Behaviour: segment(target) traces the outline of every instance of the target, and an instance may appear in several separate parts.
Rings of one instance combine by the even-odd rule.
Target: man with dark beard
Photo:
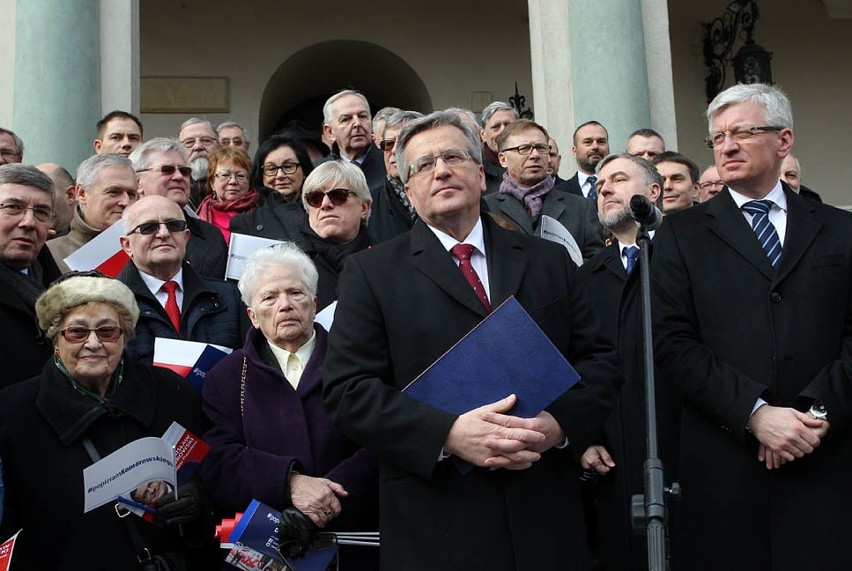
[[[595,188],[597,179],[595,168],[602,159],[609,154],[608,132],[598,121],[589,121],[579,126],[574,132],[572,152],[578,167],[578,172],[558,189],[578,195],[594,200],[598,197]]]
[[[218,137],[212,125],[209,121],[195,117],[191,117],[184,122],[179,129],[178,140],[189,154],[189,165],[192,170],[192,180],[189,204],[194,211],[203,199],[209,189],[207,184],[208,162],[208,155],[220,149]]]
[[[647,557],[644,536],[635,535],[630,527],[630,495],[642,493],[645,433],[642,325],[637,239],[638,225],[632,217],[629,205],[632,197],[638,194],[655,203],[662,191],[662,178],[654,166],[639,156],[622,153],[607,156],[598,165],[597,199],[598,215],[602,225],[613,234],[612,243],[583,265],[578,274],[588,293],[591,303],[601,319],[601,332],[617,347],[626,381],[621,390],[614,410],[607,420],[599,440],[587,449],[581,458],[581,466],[591,479],[584,491],[591,509],[588,518],[591,538],[595,538],[591,547],[603,569],[618,571],[645,568]]]

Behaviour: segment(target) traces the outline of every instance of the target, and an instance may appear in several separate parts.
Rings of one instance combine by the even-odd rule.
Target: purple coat
[[[378,529],[378,471],[375,457],[346,438],[332,425],[324,411],[321,393],[323,363],[327,348],[327,332],[315,323],[316,346],[307,364],[297,390],[287,381],[260,330],[251,329],[243,348],[226,357],[207,374],[203,388],[203,408],[213,425],[203,439],[212,447],[202,466],[202,475],[217,507],[226,515],[244,511],[253,498],[280,510],[291,505],[288,478],[291,469],[310,476],[327,478],[341,484],[349,493],[348,498],[340,498],[342,512],[330,525],[330,530],[374,531]],[[243,404],[241,412],[241,375],[244,357],[247,363]]]

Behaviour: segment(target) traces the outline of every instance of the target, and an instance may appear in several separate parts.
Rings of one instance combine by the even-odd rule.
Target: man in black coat
[[[733,86],[716,96],[706,112],[716,166],[727,187],[711,200],[666,218],[654,241],[655,343],[659,367],[683,400],[679,481],[683,490],[674,546],[676,567],[690,570],[717,569],[852,569],[852,553],[845,544],[852,531],[849,517],[852,507],[848,473],[852,465],[852,441],[848,427],[852,403],[852,214],[805,200],[778,179],[780,165],[793,146],[792,115],[788,98],[776,87],[754,84]]]
[[[660,174],[652,164],[639,157],[625,153],[609,155],[598,165],[598,211],[601,224],[613,234],[613,242],[583,265],[578,273],[589,294],[592,305],[601,318],[602,331],[617,347],[626,381],[619,394],[615,409],[608,419],[600,439],[587,449],[581,460],[582,467],[599,475],[586,487],[593,505],[594,548],[602,568],[610,571],[646,568],[647,563],[646,538],[632,532],[630,516],[631,495],[643,493],[643,463],[646,457],[645,440],[645,409],[643,332],[639,262],[639,250],[636,244],[638,225],[631,216],[630,201],[633,195],[642,195],[654,204],[661,194],[662,180]],[[667,414],[670,409],[658,405],[658,413]],[[660,432],[665,433],[661,422]],[[657,389],[658,402],[661,391]]]
[[[562,246],[501,229],[488,217],[480,217],[480,199],[485,185],[478,137],[453,112],[437,112],[407,124],[398,139],[397,164],[420,220],[409,233],[349,258],[340,280],[340,296],[325,366],[324,402],[333,422],[348,436],[380,456],[382,568],[395,570],[470,569],[506,570],[587,569],[589,564],[575,462],[610,411],[619,380],[614,349],[599,335],[597,322],[576,279],[576,270]],[[513,294],[581,375],[581,381],[534,418],[524,419],[508,414],[515,401],[512,395],[456,417],[407,396],[401,390],[488,314],[482,295],[495,307]],[[448,250],[475,248],[468,261],[483,281],[474,289]],[[463,476],[449,456],[456,456],[476,466]]]
[[[604,126],[597,121],[591,120],[584,123],[577,127],[573,135],[573,142],[572,151],[578,170],[572,177],[558,186],[558,190],[581,196],[585,198],[590,198],[590,192],[594,192],[594,185],[596,180],[595,169],[598,163],[609,154],[609,146],[608,133]],[[591,198],[596,197],[593,193]]]
[[[494,101],[484,108],[480,116],[481,124],[480,137],[482,141],[482,152],[486,186],[485,195],[491,195],[499,190],[506,169],[500,163],[498,156],[499,148],[497,140],[500,135],[507,125],[519,118],[518,112],[510,104],[500,101]]]
[[[423,117],[421,113],[410,111],[400,111],[387,118],[379,145],[382,150],[387,176],[383,185],[371,189],[373,200],[368,228],[371,244],[375,245],[410,230],[417,219],[417,215],[408,199],[396,165],[395,144],[399,134],[405,124],[416,118]]]
[[[368,101],[364,95],[354,90],[343,90],[330,97],[323,106],[323,130],[326,137],[332,141],[332,151],[329,157],[315,161],[315,166],[330,160],[341,160],[358,164],[362,168],[369,188],[374,188],[384,183],[386,172],[382,152],[373,144],[372,137],[371,113]]]
[[[227,260],[228,247],[220,231],[213,225],[196,217],[194,213],[186,208],[190,198],[190,170],[187,164],[186,150],[173,139],[161,138],[154,138],[137,147],[129,157],[139,177],[139,191],[142,196],[158,195],[168,198],[187,211],[187,222],[190,234],[186,249],[186,260],[199,275],[217,279],[224,278]]]
[[[39,329],[34,306],[37,298],[51,282],[59,276],[59,270],[49,251],[44,245],[51,228],[55,187],[49,177],[35,168],[17,163],[0,166],[0,286],[3,290],[0,300],[0,346],[4,373],[0,379],[0,389],[38,374],[52,354],[52,346]]]
[[[154,342],[157,337],[210,343],[235,349],[241,346],[248,327],[244,309],[236,287],[231,283],[202,277],[184,260],[189,233],[185,226],[183,210],[168,198],[148,195],[128,209],[124,218],[125,234],[121,239],[122,247],[132,259],[117,277],[133,292],[140,310],[140,317],[135,329],[137,334],[127,345],[125,351],[131,357],[147,364],[153,364]],[[174,293],[169,292],[170,284],[174,284]]]

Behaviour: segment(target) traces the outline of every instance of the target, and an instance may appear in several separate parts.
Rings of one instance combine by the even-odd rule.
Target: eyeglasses
[[[209,147],[214,145],[218,143],[217,139],[210,137],[204,136],[206,137],[197,137],[187,138],[179,142],[184,148],[188,149],[192,149],[195,145],[198,140],[203,147]]]
[[[343,205],[348,199],[350,195],[356,195],[353,191],[341,188],[336,188],[326,192],[318,191],[313,191],[304,195],[305,201],[310,207],[319,208],[322,204],[325,197],[327,196],[333,205],[338,206]]]
[[[157,233],[161,225],[165,226],[169,233],[175,233],[183,231],[187,229],[187,222],[184,220],[170,220],[162,222],[156,221],[147,222],[140,224],[130,231],[128,235],[132,234],[138,231],[141,235],[151,235]]]
[[[69,343],[82,343],[88,340],[91,332],[95,332],[98,339],[102,342],[113,342],[118,340],[121,336],[123,332],[119,326],[109,325],[95,328],[90,328],[79,326],[75,326],[67,327],[59,332]]]
[[[53,220],[54,214],[51,207],[44,205],[29,206],[22,202],[12,201],[8,201],[0,204],[0,209],[5,217],[12,218],[18,218],[24,216],[27,210],[32,210],[35,220],[43,225]]]
[[[279,165],[272,163],[265,163],[262,168],[263,173],[269,176],[273,176],[277,174],[280,169],[285,174],[293,174],[301,165],[298,163],[286,162]]]
[[[387,152],[391,151],[395,146],[397,139],[385,139],[379,142],[379,146],[382,151]]]
[[[409,167],[409,172],[410,176],[415,176],[421,174],[427,174],[433,172],[436,167],[437,159],[441,158],[445,164],[450,167],[458,166],[470,160],[471,157],[469,153],[460,149],[449,149],[436,156],[427,156],[421,157],[412,163]]]
[[[248,180],[248,174],[244,172],[238,172],[234,173],[225,171],[227,172],[216,173],[213,175],[217,178],[228,181],[233,177],[235,179],[239,182],[244,182]]]
[[[539,154],[544,155],[549,154],[552,146],[545,144],[527,144],[504,149],[499,152],[515,151],[524,156],[530,155],[534,148]]]
[[[775,132],[783,130],[783,127],[769,126],[757,126],[751,127],[736,128],[729,131],[714,133],[704,139],[709,149],[714,149],[714,147],[723,145],[726,138],[730,137],[733,142],[739,143],[745,141],[762,132]]]
[[[703,190],[707,190],[707,189],[716,187],[721,189],[725,184],[723,181],[719,180],[717,181],[709,181],[699,184],[699,188]]]
[[[173,176],[177,170],[185,177],[190,177],[192,173],[191,167],[187,166],[161,165],[160,166],[137,170],[136,172],[157,171],[164,175],[169,176]]]
[[[6,149],[0,149],[0,157],[6,160],[13,159],[21,155],[16,150]]]

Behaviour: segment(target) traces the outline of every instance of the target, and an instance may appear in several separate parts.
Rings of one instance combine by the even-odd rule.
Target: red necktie
[[[176,292],[178,285],[176,281],[168,281],[163,284],[162,289],[166,291],[168,295],[165,307],[165,310],[177,333],[180,334],[180,310],[177,303]]]
[[[463,275],[473,289],[480,301],[488,312],[492,310],[481,281],[470,261],[475,246],[468,244],[458,244],[452,248],[453,254],[459,259],[459,267]]]

